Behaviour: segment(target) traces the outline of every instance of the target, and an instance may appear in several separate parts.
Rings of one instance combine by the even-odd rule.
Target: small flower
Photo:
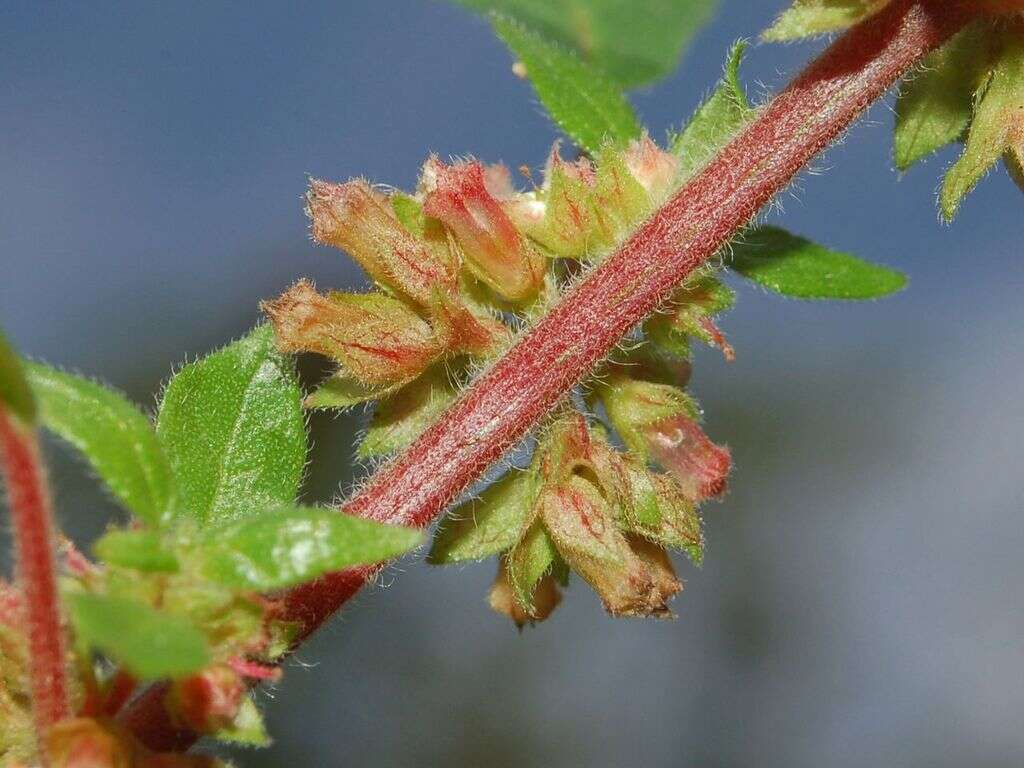
[[[434,156],[425,165],[420,187],[424,195],[423,209],[426,215],[441,221],[453,234],[475,275],[503,298],[515,301],[527,299],[535,295],[543,279],[544,259],[520,233],[499,202],[488,188],[483,167],[478,161],[446,165]],[[492,189],[495,182],[492,174]]]
[[[632,141],[624,154],[625,163],[632,175],[646,191],[655,204],[661,204],[675,188],[679,170],[679,164],[677,156],[660,148],[645,134],[641,139]]]
[[[279,347],[286,352],[306,351],[319,353],[337,360],[352,377],[367,385],[389,384],[410,379],[418,375],[440,356],[443,350],[430,325],[400,301],[380,293],[362,294],[331,293],[326,296],[318,293],[310,282],[304,280],[297,283],[276,300],[264,303],[262,307],[273,323]]]
[[[712,442],[701,429],[695,420],[682,413],[656,422],[646,427],[643,432],[649,454],[659,464],[671,473],[687,497],[698,502],[720,495],[725,491],[727,478],[731,468],[731,456],[729,450]]]
[[[544,575],[535,584],[529,599],[530,610],[524,609],[515,595],[510,581],[505,559],[500,557],[497,575],[488,596],[488,603],[493,610],[509,617],[518,628],[544,620],[552,613],[561,601],[561,596],[553,576],[549,573]]]
[[[388,200],[363,180],[354,180],[340,185],[313,179],[307,194],[307,213],[311,220],[313,236],[316,241],[340,248],[351,254],[376,282],[412,299],[423,306],[429,304],[437,288],[454,289],[457,283],[458,262],[445,241],[434,242],[417,237],[402,225]]]

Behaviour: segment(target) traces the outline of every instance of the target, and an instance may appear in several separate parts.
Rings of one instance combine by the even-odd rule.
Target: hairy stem
[[[567,391],[578,384],[635,326],[656,309],[689,274],[711,257],[807,164],[920,59],[959,29],[970,15],[953,0],[895,0],[883,10],[841,36],[760,112],[759,116],[655,214],[624,245],[571,292],[487,372],[480,377],[442,417],[407,450],[379,470],[364,489],[344,506],[344,512],[385,522],[426,526],[497,459],[518,443]],[[307,636],[360,589],[374,569],[355,569],[331,575],[296,589],[287,596],[288,617],[302,622]],[[142,740],[165,744],[168,732],[157,707],[144,700],[124,718]]]
[[[57,588],[51,508],[47,485],[35,430],[21,423],[0,405],[0,463],[7,491],[15,542],[18,581],[22,596],[24,620],[28,639],[31,696],[40,754],[44,753],[46,734],[53,725],[70,715],[66,675],[66,659]]]

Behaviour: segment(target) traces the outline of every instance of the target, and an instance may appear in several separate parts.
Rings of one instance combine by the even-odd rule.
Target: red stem
[[[18,578],[23,600],[29,654],[31,695],[40,753],[44,753],[46,734],[53,725],[69,716],[70,712],[66,678],[66,659],[56,577],[51,507],[43,466],[35,430],[21,423],[0,405],[0,463],[6,486],[14,533]]]
[[[608,259],[569,294],[484,375],[412,446],[378,471],[363,490],[343,506],[346,513],[391,523],[427,526],[489,466],[514,446],[559,400],[611,352],[625,334],[656,309],[691,272],[715,254],[748,221],[900,77],[965,23],[970,14],[950,0],[895,0],[883,10],[845,33],[763,109],[759,116]],[[350,569],[295,589],[287,597],[288,617],[302,621],[307,636],[360,589],[374,569]],[[160,743],[167,731],[157,707],[144,701],[124,718],[145,742]]]

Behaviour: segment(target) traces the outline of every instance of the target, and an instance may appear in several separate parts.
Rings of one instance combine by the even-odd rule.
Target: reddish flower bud
[[[729,450],[712,442],[693,419],[681,414],[650,424],[643,432],[651,457],[667,470],[675,479],[686,496],[697,502],[719,495],[725,491],[727,477],[731,468],[731,456]]]
[[[425,194],[424,211],[427,215],[441,221],[454,235],[474,274],[502,297],[512,300],[523,300],[535,294],[543,278],[544,259],[520,234],[500,203],[488,188],[483,167],[479,162],[467,162],[449,166],[435,158],[430,158],[424,167],[421,188]],[[496,183],[492,177],[492,189]]]
[[[675,155],[659,148],[646,134],[642,139],[632,141],[624,155],[625,162],[633,176],[647,192],[656,205],[664,200],[675,187],[678,174],[678,160]]]
[[[673,575],[668,576],[662,564],[650,565],[631,548],[630,543],[617,527],[611,510],[598,488],[581,476],[575,474],[565,483],[544,493],[539,501],[541,518],[561,557],[592,586],[599,595],[607,611],[613,615],[668,616],[667,601],[682,587]]]
[[[263,303],[262,307],[273,324],[279,347],[286,352],[310,351],[325,355],[339,361],[347,372],[361,383],[369,385],[389,384],[413,378],[440,356],[442,349],[430,326],[401,301],[379,293],[363,294],[333,293],[327,296],[319,294],[310,282],[303,280],[293,286],[276,300]]]
[[[246,687],[240,675],[227,666],[217,666],[191,677],[174,681],[168,696],[168,707],[178,721],[199,733],[214,733],[229,726],[235,718],[246,694]]]
[[[426,306],[437,288],[450,289],[456,287],[458,266],[446,244],[417,238],[401,224],[388,200],[363,180],[354,180],[341,185],[312,179],[307,196],[307,213],[312,222],[312,233],[316,241],[343,249],[357,261],[375,281]]]

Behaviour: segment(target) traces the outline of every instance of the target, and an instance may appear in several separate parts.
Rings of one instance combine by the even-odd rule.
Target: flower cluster
[[[358,453],[365,458],[383,455],[408,445],[451,402],[470,373],[501,353],[525,323],[548,307],[582,270],[613,252],[684,180],[679,158],[645,137],[621,148],[607,143],[596,158],[563,159],[557,144],[549,155],[540,186],[518,191],[506,166],[467,161],[448,164],[433,156],[425,163],[415,194],[377,190],[362,179],[339,184],[313,180],[306,200],[315,241],[347,250],[377,284],[371,293],[319,292],[305,280],[265,305],[282,351],[326,354],[338,363],[338,372],[307,398],[307,407],[345,407],[372,400],[379,401]],[[429,560],[442,564],[500,554],[499,574],[490,596],[491,605],[520,623],[544,618],[559,601],[558,586],[574,570],[599,593],[608,611],[617,615],[667,615],[667,601],[682,587],[664,550],[681,549],[698,562],[703,549],[698,504],[723,492],[730,465],[729,451],[711,442],[699,427],[699,410],[685,391],[691,338],[733,353],[712,317],[732,304],[732,292],[705,271],[680,288],[667,306],[637,331],[635,350],[616,354],[575,398],[567,398],[540,432],[529,468],[509,471],[478,498],[452,511],[440,528]]]
[[[901,172],[949,143],[963,140],[964,148],[959,159],[946,172],[939,198],[942,217],[952,221],[962,202],[989,170],[1001,160],[1016,183],[1024,190],[1024,0],[976,0],[964,5],[979,16],[925,60],[920,72],[902,82],[896,108],[895,161]],[[787,40],[840,30],[876,13],[889,4],[890,0],[861,0],[857,2],[831,2],[819,0],[797,0],[763,36],[770,40]]]

